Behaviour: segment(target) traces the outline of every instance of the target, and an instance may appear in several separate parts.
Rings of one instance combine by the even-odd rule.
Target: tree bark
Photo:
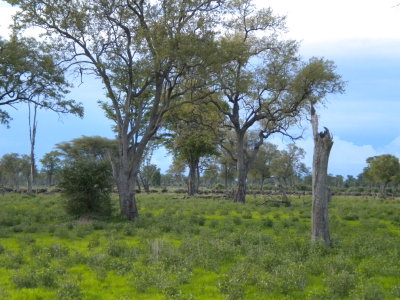
[[[388,184],[389,183],[382,183],[384,184],[380,184],[380,195],[382,199],[386,199],[387,195],[386,192],[386,188]]]
[[[120,208],[120,213],[122,217],[125,217],[129,220],[135,220],[139,215],[136,203],[136,185],[140,164],[140,160],[143,155],[143,146],[133,155],[130,153],[129,142],[126,135],[121,135],[119,142],[119,154],[117,160],[110,154],[110,160],[111,160],[114,178],[116,182],[119,196]]]
[[[313,196],[312,209],[312,233],[311,237],[312,241],[323,241],[327,246],[331,246],[329,230],[328,205],[331,197],[327,183],[328,177],[327,173],[329,156],[333,143],[333,139],[328,129],[326,127],[324,132],[318,132],[318,118],[312,104],[311,106],[311,121],[313,130],[314,142],[313,167],[312,174],[312,192]]]
[[[119,192],[120,210],[121,216],[125,217],[129,220],[133,220],[139,216],[136,204],[136,197],[135,199],[136,192],[135,188],[136,182],[136,177],[131,176],[131,173],[129,169],[125,167],[121,167],[118,175],[117,182],[118,194]]]
[[[29,124],[30,146],[30,175],[29,173],[27,192],[30,194],[34,193],[33,192],[34,179],[35,167],[35,155],[34,151],[35,147],[35,143],[37,128],[37,106],[38,105],[34,104],[33,115],[34,116],[32,116],[30,103],[28,101],[29,117]]]
[[[188,190],[188,195],[192,196],[198,193],[198,185],[199,187],[198,178],[198,167],[199,161],[195,160],[189,163],[189,171]]]
[[[150,188],[148,178],[144,178],[144,176],[142,176],[141,172],[139,172],[138,177],[139,177],[142,184],[143,188],[146,193],[150,193]],[[139,181],[140,180],[136,179],[136,183],[138,187],[138,190],[140,190],[140,186]]]
[[[245,203],[246,200],[247,184],[248,163],[246,159],[246,156],[244,142],[244,135],[238,135],[237,144],[237,166],[238,176],[237,189],[234,198],[234,202],[239,203]]]

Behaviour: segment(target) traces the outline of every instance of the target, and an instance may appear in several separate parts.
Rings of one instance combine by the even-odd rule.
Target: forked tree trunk
[[[324,132],[318,132],[318,118],[312,104],[311,107],[311,121],[313,130],[314,144],[312,179],[312,192],[313,196],[312,209],[312,232],[311,237],[312,241],[323,241],[327,246],[331,246],[329,230],[328,205],[331,197],[327,182],[328,177],[327,173],[329,156],[333,143],[332,137],[328,129],[326,127]]]
[[[118,161],[117,163],[109,152],[109,157],[112,165],[113,175],[117,185],[120,205],[120,213],[122,217],[125,217],[129,220],[135,220],[139,215],[136,203],[136,185],[140,164],[140,159],[143,153],[138,153],[133,158],[128,155],[129,149],[128,145],[129,145],[128,139],[121,139],[121,144],[120,144]]]

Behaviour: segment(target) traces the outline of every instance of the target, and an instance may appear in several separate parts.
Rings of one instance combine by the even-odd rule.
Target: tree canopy
[[[363,173],[366,179],[373,183],[380,184],[381,188],[381,195],[384,199],[386,196],[386,188],[389,183],[396,183],[400,182],[400,166],[399,159],[395,156],[388,154],[384,154],[386,155],[375,156],[367,159],[368,166],[365,168]]]
[[[213,41],[222,11],[221,0],[169,1],[93,1],[74,1],[64,0],[53,2],[41,0],[8,0],[22,9],[17,18],[21,27],[35,26],[43,29],[52,43],[52,48],[62,56],[66,68],[75,67],[80,74],[93,74],[101,80],[108,100],[102,103],[108,117],[115,121],[118,144],[118,156],[113,162],[120,201],[121,214],[132,220],[138,215],[135,199],[135,184],[141,160],[148,143],[160,127],[165,114],[182,95],[189,94],[191,102],[208,94],[198,93],[207,82],[208,66],[213,63],[214,51]]]
[[[83,115],[83,107],[78,103],[73,100],[66,100],[65,97],[69,90],[70,84],[65,80],[63,68],[58,65],[53,55],[50,54],[49,46],[43,43],[39,43],[35,39],[29,38],[22,38],[14,35],[8,40],[0,38],[0,122],[7,125],[12,118],[5,106],[12,107],[21,102],[31,102],[41,107],[52,110],[59,113],[72,113],[82,117]]]

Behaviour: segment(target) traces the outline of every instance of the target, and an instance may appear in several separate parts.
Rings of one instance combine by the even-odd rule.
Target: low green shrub
[[[87,215],[103,215],[107,216],[111,215],[111,201],[110,194],[112,190],[112,178],[111,169],[109,163],[105,161],[99,161],[87,159],[85,160],[79,160],[71,162],[60,171],[60,181],[59,185],[62,190],[66,212],[69,214],[78,216]]]

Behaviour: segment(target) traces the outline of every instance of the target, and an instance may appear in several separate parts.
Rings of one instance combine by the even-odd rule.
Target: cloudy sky
[[[350,175],[358,175],[366,165],[364,160],[371,156],[389,153],[400,156],[400,31],[400,7],[397,0],[301,0],[257,0],[259,6],[271,6],[276,13],[287,16],[288,37],[302,41],[301,54],[305,59],[314,56],[323,57],[335,61],[338,72],[347,83],[346,94],[328,96],[326,107],[319,109],[320,125],[328,127],[334,136],[334,145],[331,156],[329,172],[333,174]],[[42,111],[39,112],[39,124],[37,140],[37,153],[39,157],[53,148],[54,144],[85,135],[99,135],[112,138],[110,124],[96,104],[104,96],[97,83],[87,81],[72,92],[71,97],[84,103],[86,113],[85,118],[81,120],[71,116],[60,116]],[[29,139],[26,109],[19,107],[10,111],[14,119],[10,128],[0,127],[0,155],[12,152],[29,153]],[[11,21],[12,9],[0,1],[0,35],[6,36],[8,25]],[[306,129],[303,140],[296,142],[307,151],[306,163],[311,166],[312,146],[311,131]],[[169,159],[165,158],[165,151],[160,151],[153,159],[165,171],[169,164]],[[270,140],[283,146],[285,142],[278,136]]]

